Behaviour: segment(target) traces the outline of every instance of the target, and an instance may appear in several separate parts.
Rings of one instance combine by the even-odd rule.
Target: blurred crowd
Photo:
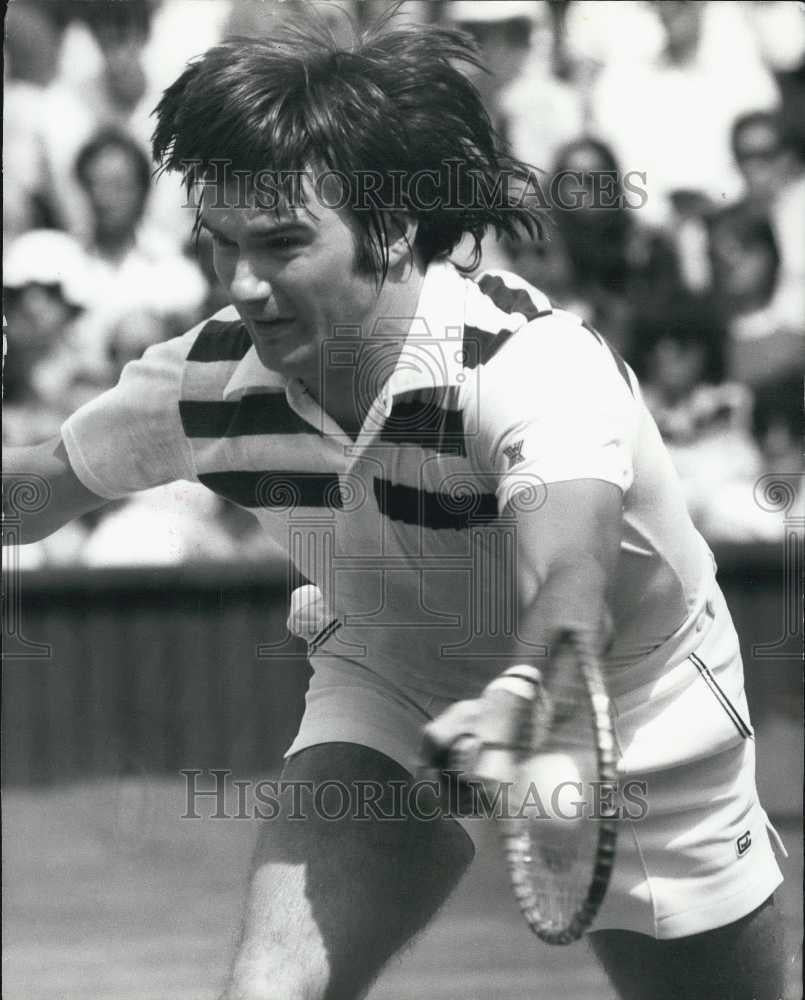
[[[473,72],[490,114],[516,156],[534,165],[550,205],[543,240],[513,246],[488,238],[481,267],[510,267],[601,331],[635,369],[685,484],[692,516],[711,542],[782,539],[790,512],[759,506],[754,486],[765,473],[785,474],[802,506],[802,383],[805,336],[805,11],[795,2],[541,0],[477,2],[408,2],[399,16],[456,23],[476,38],[487,72]],[[116,382],[124,365],[151,344],[182,332],[223,305],[205,238],[193,236],[193,213],[176,178],[154,175],[149,152],[150,112],[187,60],[227,35],[268,34],[295,4],[259,0],[15,0],[7,10],[4,74],[3,308],[10,332],[4,366],[3,443],[32,443],[52,436],[73,409]],[[255,520],[195,485],[181,482],[118,503],[22,552],[23,564],[155,564],[214,558],[266,558]],[[338,30],[346,24],[341,7],[360,23],[390,6],[384,2],[332,2],[325,9]]]

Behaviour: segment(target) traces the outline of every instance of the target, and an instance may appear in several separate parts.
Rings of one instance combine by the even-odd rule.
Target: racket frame
[[[532,852],[523,848],[524,836],[531,845],[527,823],[516,833],[511,832],[511,824],[498,824],[513,892],[522,913],[532,932],[545,943],[553,945],[566,945],[579,940],[592,923],[605,897],[614,865],[617,837],[617,821],[615,817],[604,816],[593,819],[585,817],[582,822],[596,822],[598,826],[592,873],[586,896],[563,927],[547,922],[540,911],[538,897],[529,877],[527,857]],[[598,781],[604,786],[616,787],[616,750],[611,706],[599,664],[599,659],[591,644],[583,641],[577,632],[565,631],[557,638],[557,645],[570,642],[576,657],[576,665],[585,687],[593,724],[593,737]],[[538,705],[542,692],[526,709],[530,717],[540,711],[541,731],[536,734],[536,743],[545,743],[544,720],[546,716],[544,708]],[[526,725],[533,726],[529,718]]]

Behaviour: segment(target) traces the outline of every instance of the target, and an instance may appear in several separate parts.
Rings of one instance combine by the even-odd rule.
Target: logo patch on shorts
[[[736,849],[738,857],[742,857],[749,849],[752,843],[750,831],[747,831],[736,839]]]
[[[510,469],[524,460],[523,450],[524,442],[524,438],[513,443],[509,446],[503,449],[503,453],[507,458],[509,462],[508,468]]]

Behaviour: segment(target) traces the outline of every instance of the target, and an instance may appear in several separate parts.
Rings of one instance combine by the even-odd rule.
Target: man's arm
[[[537,666],[550,687],[545,657],[535,646],[549,650],[552,640],[561,629],[581,630],[600,649],[606,644],[610,627],[605,598],[617,564],[622,528],[622,493],[618,487],[602,480],[586,479],[548,484],[544,503],[537,510],[518,510],[516,495],[508,510],[517,519],[516,559],[518,664]],[[490,684],[480,698],[456,702],[424,728],[424,755],[432,764],[458,766],[446,755],[459,736],[472,734],[483,742],[500,742],[507,729],[518,696],[530,697],[529,684],[505,674]],[[514,667],[513,675],[521,675],[521,668]]]
[[[522,663],[539,663],[533,647],[547,645],[560,629],[573,628],[589,636],[600,649],[605,643],[609,626],[605,595],[615,573],[622,531],[622,495],[618,487],[602,480],[584,479],[550,484],[546,487],[544,503],[536,510],[517,510],[516,568],[517,598],[517,651],[522,653]],[[516,496],[512,506],[517,507]]]
[[[79,480],[71,466],[61,437],[56,437],[37,445],[4,449],[2,481],[4,515],[18,526],[18,532],[13,539],[3,536],[3,540],[26,543],[37,541],[51,534],[68,522],[109,502],[92,492]],[[27,491],[36,498],[36,502],[17,503],[14,496],[17,491]]]
[[[450,747],[457,734],[470,733],[487,742],[503,742],[501,726],[505,721],[507,696],[529,697],[533,689],[529,681],[516,679],[523,666],[537,667],[550,688],[550,655],[558,634],[569,628],[582,634],[585,646],[603,650],[608,643],[610,627],[606,593],[615,575],[622,533],[623,497],[633,480],[632,451],[639,416],[632,386],[604,342],[574,319],[563,314],[540,319],[511,338],[479,373],[477,393],[478,433],[468,440],[468,450],[479,471],[492,470],[501,516],[516,521],[515,566],[516,639],[505,650],[506,662],[518,664],[491,683],[480,698],[456,703],[425,728],[426,744],[437,749]]]

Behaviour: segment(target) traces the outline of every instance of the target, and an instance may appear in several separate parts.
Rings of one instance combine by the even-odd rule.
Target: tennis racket
[[[513,892],[528,925],[539,938],[549,944],[568,944],[578,940],[591,924],[604,899],[614,861],[617,829],[615,814],[615,748],[610,706],[593,642],[570,629],[559,635],[544,671],[513,667],[489,686],[483,700],[497,720],[475,737],[461,736],[450,749],[450,766],[485,786],[488,803],[497,794],[492,813],[498,827]]]

